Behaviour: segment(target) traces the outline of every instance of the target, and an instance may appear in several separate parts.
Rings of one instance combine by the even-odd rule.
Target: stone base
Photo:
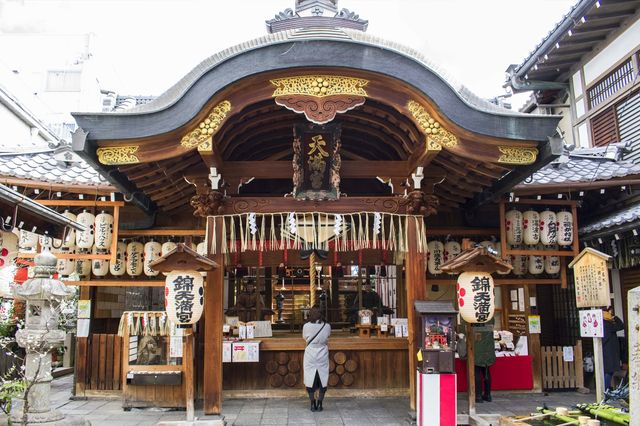
[[[27,424],[33,424],[47,426],[83,426],[91,424],[84,419],[72,416],[66,416],[60,412],[55,410],[44,413],[27,413]],[[15,424],[22,424],[23,419],[22,416],[22,410],[18,409],[11,413],[11,421]]]

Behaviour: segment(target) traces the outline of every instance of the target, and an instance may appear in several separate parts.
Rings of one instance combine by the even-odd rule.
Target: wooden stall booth
[[[127,113],[79,113],[74,116],[80,127],[74,135],[74,150],[106,176],[143,213],[138,223],[149,229],[128,231],[132,240],[188,238],[221,267],[207,273],[203,317],[196,330],[196,396],[203,399],[205,413],[220,413],[223,392],[236,395],[302,395],[301,365],[304,346],[299,330],[311,305],[322,306],[333,330],[330,342],[332,393],[346,395],[401,394],[410,396],[413,407],[418,328],[412,302],[432,297],[455,300],[455,277],[440,278],[432,269],[435,258],[446,254],[429,246],[432,239],[444,244],[448,236],[500,236],[498,198],[531,173],[560,155],[562,142],[553,136],[560,117],[526,115],[504,110],[478,99],[462,87],[449,82],[418,52],[365,34],[366,22],[354,15],[342,15],[321,1],[328,13],[314,18],[312,31],[307,20],[297,15],[269,22],[271,34],[212,56],[160,97]],[[127,277],[104,287],[98,302],[98,280],[93,281],[95,310],[118,299],[120,291],[138,295],[140,304],[162,310],[155,277],[144,280],[127,272]],[[113,332],[114,318],[102,320],[103,330]],[[508,284],[526,284],[521,278],[509,277]]]

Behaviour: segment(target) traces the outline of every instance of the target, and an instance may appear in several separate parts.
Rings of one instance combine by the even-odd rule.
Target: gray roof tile
[[[13,154],[0,154],[0,175],[19,178],[36,180],[53,183],[67,183],[83,185],[92,185],[96,186],[109,185],[109,182],[77,155],[67,145],[44,152]],[[61,154],[67,155],[72,154],[71,161],[63,161]]]
[[[571,152],[566,152],[558,159],[534,173],[532,177],[518,185],[521,189],[529,186],[556,183],[580,183],[604,180],[632,175],[640,174],[640,165],[635,164],[630,161],[620,160],[625,151],[625,144],[612,144],[607,147],[603,147],[583,149],[577,149]]]
[[[587,234],[616,226],[617,226],[636,221],[640,219],[640,204],[636,204],[619,211],[615,212],[581,228],[580,227],[579,234]]]

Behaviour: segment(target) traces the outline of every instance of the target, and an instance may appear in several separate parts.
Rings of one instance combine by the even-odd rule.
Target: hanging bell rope
[[[423,216],[374,212],[355,212],[347,214],[338,214],[322,212],[280,212],[276,213],[247,213],[216,216],[217,220],[222,220],[222,226],[213,230],[213,241],[207,241],[210,253],[232,253],[249,251],[317,249],[329,251],[329,241],[334,240],[333,248],[341,252],[368,249],[379,249],[392,251],[405,252],[409,250],[409,240],[410,226],[416,235],[413,249],[420,253],[427,252],[426,228]]]

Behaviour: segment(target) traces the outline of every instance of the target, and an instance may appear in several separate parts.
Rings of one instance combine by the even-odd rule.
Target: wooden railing
[[[76,359],[76,388],[78,395],[86,391],[117,391],[122,389],[122,372],[121,368],[122,358],[122,338],[114,334],[93,334],[86,338],[78,338],[77,354]]]
[[[541,346],[542,365],[543,387],[546,390],[573,389],[584,387],[582,347],[582,341],[578,341],[575,347],[573,345],[573,361],[564,361],[563,346]]]

